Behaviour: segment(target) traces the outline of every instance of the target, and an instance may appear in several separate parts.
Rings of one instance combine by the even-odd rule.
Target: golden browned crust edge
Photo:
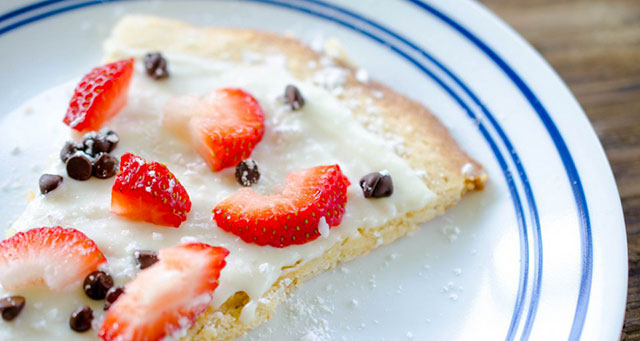
[[[362,83],[356,80],[354,68],[340,60],[331,60],[337,65],[349,71],[340,99],[349,101],[354,115],[365,118],[372,118],[372,114],[365,110],[367,101],[377,107],[383,122],[384,132],[403,138],[404,151],[400,153],[413,169],[425,171],[424,181],[436,195],[435,199],[422,209],[395,218],[384,226],[359,230],[359,236],[343,240],[325,252],[322,256],[295,267],[276,282],[260,301],[256,310],[256,319],[250,323],[244,323],[239,320],[240,311],[247,302],[247,297],[239,293],[228,301],[217,312],[211,308],[198,319],[185,338],[194,340],[229,339],[237,337],[268,320],[277,305],[288,297],[289,293],[305,280],[340,263],[366,253],[377,246],[388,243],[417,229],[417,224],[427,221],[455,204],[467,190],[481,189],[488,178],[481,165],[462,151],[443,125],[424,106],[413,100],[407,98],[376,82]],[[270,33],[244,29],[210,28],[198,28],[182,22],[169,19],[144,16],[127,16],[119,21],[105,45],[109,61],[123,57],[114,46],[120,44],[141,51],[158,51],[184,53],[200,57],[241,61],[246,51],[263,55],[287,55],[287,68],[298,78],[307,80],[321,67],[321,58],[327,58],[294,39]]]

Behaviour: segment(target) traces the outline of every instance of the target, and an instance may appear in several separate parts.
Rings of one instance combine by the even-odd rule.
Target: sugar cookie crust
[[[396,217],[383,226],[358,230],[357,237],[346,238],[335,244],[321,255],[302,264],[291,264],[292,270],[278,279],[259,301],[254,318],[250,323],[241,322],[240,317],[241,310],[249,301],[249,297],[241,291],[230,298],[218,309],[209,308],[207,312],[201,316],[183,339],[188,340],[224,340],[238,337],[268,320],[278,304],[282,302],[304,281],[339,264],[364,254],[377,247],[391,242],[417,229],[419,224],[430,220],[458,202],[466,191],[482,189],[488,178],[481,165],[472,159],[461,149],[442,124],[424,106],[374,81],[360,82],[356,79],[356,70],[344,60],[332,61],[347,71],[346,81],[341,85],[344,91],[338,96],[341,101],[349,101],[354,115],[366,119],[373,116],[366,109],[365,102],[378,108],[377,116],[382,118],[384,132],[403,139],[403,149],[401,155],[413,169],[424,172],[423,181],[437,197],[421,209]],[[147,16],[131,15],[125,17],[118,22],[105,44],[108,61],[126,57],[112,46],[123,45],[141,51],[156,51],[182,53],[204,58],[241,61],[246,53],[265,55],[287,55],[286,66],[295,77],[301,80],[311,78],[324,56],[294,39],[271,33],[242,29],[196,27],[186,23],[169,19]]]

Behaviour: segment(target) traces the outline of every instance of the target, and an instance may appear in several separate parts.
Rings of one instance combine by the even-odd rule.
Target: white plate
[[[467,196],[463,202],[413,235],[308,282],[289,303],[281,306],[273,320],[249,334],[248,339],[292,339],[307,338],[386,339],[618,339],[622,325],[627,287],[627,260],[625,230],[621,207],[613,176],[598,140],[579,105],[557,75],[525,41],[481,5],[471,1],[367,0],[337,2],[325,0],[177,1],[162,2],[53,0],[26,5],[24,0],[4,0],[0,6],[0,113],[5,114],[29,97],[57,83],[81,75],[101,61],[101,43],[116,20],[125,13],[149,13],[184,19],[197,24],[252,27],[279,32],[291,32],[308,41],[321,35],[338,38],[346,46],[349,56],[373,77],[428,106],[447,126],[467,151],[486,166],[492,179],[485,191]],[[22,133],[5,119],[0,126],[0,173],[2,221],[6,227],[26,203],[22,199],[27,190],[36,188],[40,158],[59,147],[47,145],[47,127],[38,126],[38,117],[28,118],[40,136],[12,153]]]

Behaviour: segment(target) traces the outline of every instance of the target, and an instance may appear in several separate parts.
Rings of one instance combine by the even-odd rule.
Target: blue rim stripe
[[[12,24],[6,26],[0,29],[0,35],[24,25],[58,14],[76,9],[90,6],[100,4],[106,2],[103,0],[93,0],[95,1],[82,2],[72,5],[60,8],[39,14],[16,22]],[[60,2],[67,0],[59,0],[51,2],[54,3]],[[107,2],[116,1],[122,1],[120,0],[106,0]],[[43,6],[39,6],[35,8],[42,7]]]
[[[472,100],[489,120],[491,124],[496,130],[511,155],[523,185],[524,190],[529,204],[531,217],[534,228],[534,261],[534,275],[532,299],[527,316],[522,337],[525,338],[529,335],[537,310],[539,293],[541,284],[542,264],[542,258],[541,229],[536,205],[532,190],[529,185],[528,177],[523,167],[519,157],[514,147],[504,131],[497,121],[478,97],[468,87],[461,79],[430,54],[399,34],[393,32],[372,20],[363,17],[353,12],[327,3],[325,6],[362,21],[382,31],[405,44],[425,57],[433,63],[456,83]],[[515,335],[519,321],[520,314],[514,314],[507,337],[507,339],[512,339]],[[308,2],[323,5],[322,1],[314,0],[302,0]],[[516,304],[516,311],[519,310],[521,302],[517,299]]]
[[[537,113],[554,143],[565,168],[578,210],[578,219],[580,223],[580,230],[582,246],[582,272],[578,299],[576,305],[575,314],[570,333],[569,338],[573,340],[579,339],[585,322],[591,288],[593,265],[593,250],[590,218],[586,198],[580,177],[570,152],[556,125],[540,101],[529,87],[517,73],[495,52],[485,43],[468,30],[446,15],[430,5],[418,0],[407,0],[425,10],[453,28],[473,43],[493,61],[510,78]]]
[[[67,1],[65,0],[49,0],[35,3],[30,5],[18,8],[12,11],[6,13],[0,16],[0,22],[4,21],[24,13],[32,11],[42,7],[49,6],[47,5],[58,3],[56,2]]]
[[[333,17],[329,16],[287,3],[276,2],[278,0],[248,0],[256,2],[281,5],[281,6],[298,10],[329,20],[350,28],[360,33],[389,48],[403,57],[431,78],[447,92],[465,111],[470,118],[478,122],[478,126],[481,133],[490,146],[501,168],[509,189],[515,209],[520,235],[521,258],[524,262],[521,271],[519,281],[519,287],[516,299],[514,316],[510,325],[507,337],[513,339],[516,330],[511,326],[516,326],[521,314],[519,313],[522,309],[528,284],[527,278],[529,277],[529,255],[528,234],[524,217],[522,205],[518,191],[514,184],[513,177],[505,160],[497,146],[484,126],[469,107],[452,89],[433,73],[421,64],[401,50],[378,37],[357,27]]]

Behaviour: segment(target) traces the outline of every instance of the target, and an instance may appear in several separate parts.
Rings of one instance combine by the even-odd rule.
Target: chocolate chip
[[[118,287],[113,287],[107,291],[106,297],[105,298],[105,302],[104,309],[105,311],[109,309],[112,304],[118,299],[120,295],[124,293],[124,288],[120,286],[116,286]]]
[[[79,150],[83,150],[84,149],[83,145],[80,145],[72,141],[67,141],[63,147],[60,152],[60,158],[64,163]]]
[[[299,90],[296,86],[292,85],[287,85],[285,91],[285,100],[287,104],[289,104],[292,110],[297,110],[301,108],[304,104],[304,99],[301,94]]]
[[[71,178],[82,181],[87,180],[91,177],[92,173],[92,165],[91,161],[88,156],[80,153],[77,153],[72,156],[66,161],[66,167],[67,173]]]
[[[375,198],[388,197],[392,195],[393,191],[393,186],[391,178],[388,172],[375,172],[365,175],[360,181],[360,187],[362,188],[363,192],[365,198]]]
[[[26,301],[23,296],[11,296],[0,299],[0,310],[2,317],[5,321],[10,321],[17,317],[20,313],[24,307]]]
[[[100,300],[104,299],[106,295],[108,290],[112,288],[114,284],[112,277],[108,274],[102,271],[94,271],[88,275],[85,279],[83,284],[83,288],[87,296],[95,300]]]
[[[95,157],[102,153],[108,153],[115,149],[119,141],[119,136],[112,130],[108,130],[105,132],[89,132],[83,136],[82,146],[82,150],[91,157]]]
[[[106,153],[100,153],[97,157],[93,162],[93,175],[98,178],[102,179],[106,179],[116,175],[117,172],[118,160],[114,157]]]
[[[105,133],[105,137],[106,139],[109,143],[109,147],[107,151],[105,151],[109,153],[115,149],[120,140],[119,137],[115,131],[111,130],[107,130]]]
[[[242,161],[236,166],[235,171],[235,177],[238,183],[245,187],[249,187],[258,182],[260,175],[256,162],[250,159],[247,159]]]
[[[43,195],[44,194],[48,193],[56,189],[63,181],[63,177],[58,175],[48,174],[42,174],[39,180],[39,185],[40,191]]]
[[[111,143],[107,140],[106,135],[101,134],[97,132],[91,132],[84,135],[82,143],[84,148],[85,153],[93,157],[101,153],[108,152]]]
[[[137,264],[140,269],[144,269],[149,267],[158,261],[158,259],[157,254],[153,251],[143,250],[139,250],[134,252],[134,256]]]
[[[91,323],[93,319],[93,311],[89,306],[84,306],[79,308],[71,314],[69,321],[70,328],[75,331],[79,332],[83,332],[91,329]]]
[[[156,80],[167,78],[169,75],[167,68],[167,62],[165,58],[158,52],[149,53],[145,56],[144,60],[144,64],[146,72],[150,77]]]

